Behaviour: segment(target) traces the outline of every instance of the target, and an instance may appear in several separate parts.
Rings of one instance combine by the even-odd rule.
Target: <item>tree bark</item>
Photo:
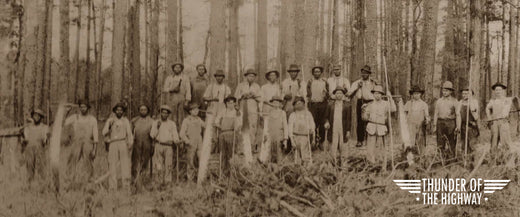
[[[303,47],[303,56],[304,54],[303,62],[302,73],[305,73],[305,78],[309,79],[312,77],[311,68],[314,66],[319,65],[324,66],[325,63],[316,63],[316,48],[319,28],[317,20],[318,14],[316,9],[320,6],[318,1],[305,1],[305,10]]]
[[[168,21],[167,26],[167,35],[166,44],[167,48],[166,63],[166,68],[165,66],[166,71],[171,71],[171,65],[179,61],[178,53],[179,55],[178,46],[178,0],[167,0],[167,17]]]
[[[265,81],[263,78],[268,69],[267,68],[267,57],[268,47],[267,40],[268,42],[267,30],[268,26],[267,21],[268,17],[267,16],[267,1],[263,0],[259,0],[261,1],[257,1],[258,6],[257,13],[257,29],[256,34],[257,32],[256,51],[256,62],[257,60],[256,70],[258,74],[261,79],[257,80],[261,83],[264,83]]]
[[[422,88],[426,87],[430,80],[431,76],[434,72],[435,54],[435,50],[437,37],[437,17],[439,5],[439,0],[429,0],[424,2],[424,17],[421,37],[418,63],[419,62],[417,71],[413,72],[414,79],[412,79],[412,85],[418,85]]]
[[[365,1],[366,13],[366,33],[368,37],[366,37],[366,64],[373,68],[377,68],[377,50],[378,46],[377,39],[378,28],[377,23],[377,0],[373,0],[371,1]]]
[[[43,74],[44,78],[42,82],[43,95],[41,99],[41,103],[42,107],[47,113],[47,118],[49,124],[51,119],[50,113],[51,115],[51,96],[52,60],[52,41],[53,19],[53,0],[45,0],[45,17],[44,22],[45,31],[44,38],[45,42],[44,47],[44,61]]]
[[[229,37],[230,43],[228,58],[228,65],[229,69],[228,78],[228,84],[233,91],[237,85],[237,81],[238,73],[237,67],[238,61],[237,62],[238,54],[238,42],[239,38],[238,25],[238,20],[239,0],[229,0],[229,5],[228,3],[229,9]]]
[[[87,35],[86,39],[87,41],[86,46],[87,44],[86,51],[86,58],[85,81],[84,94],[82,98],[88,101],[89,101],[90,97],[90,89],[91,61],[90,57],[91,37],[91,30],[92,12],[91,8],[92,2],[92,0],[87,0],[87,8],[88,12],[87,19]]]
[[[226,1],[220,0],[211,0],[210,23],[210,31],[211,35],[210,46],[210,61],[209,74],[211,78],[213,74],[217,69],[225,69],[225,55],[222,55],[225,53],[226,33],[226,18],[225,13],[222,12],[226,10]]]
[[[114,12],[114,18],[112,46],[112,82],[111,101],[113,105],[121,101],[122,97],[122,85],[124,66],[124,54],[126,26],[126,19],[128,11],[128,0],[119,0],[115,1]]]
[[[518,54],[518,32],[517,23],[518,9],[511,7],[510,10],[510,18],[509,27],[510,31],[509,43],[508,74],[511,75],[510,79],[510,88],[508,88],[508,93],[517,96],[517,83],[516,83],[518,75],[516,70],[515,72],[516,66],[516,61],[518,57],[517,52]],[[518,0],[510,0],[511,4],[518,5]]]
[[[470,32],[469,36],[470,44],[470,58],[469,79],[468,77],[469,86],[474,92],[474,96],[478,99],[480,95],[480,84],[482,79],[486,79],[484,77],[480,78],[480,64],[481,28],[481,0],[471,0],[469,9],[470,11]]]
[[[69,90],[71,89],[70,84],[70,66],[69,33],[70,28],[69,7],[69,0],[60,0],[60,9],[59,7],[60,13],[60,67],[59,86],[58,84],[59,90],[65,90],[63,91],[59,91],[61,101],[62,100],[66,99],[69,101],[73,100],[70,97],[71,95]]]
[[[96,104],[97,110],[96,114],[98,117],[101,111],[101,105],[102,101],[101,100],[104,93],[103,89],[104,85],[102,84],[105,83],[101,81],[102,71],[103,54],[104,42],[105,22],[106,0],[102,0],[100,10],[100,19],[98,41],[98,52],[96,58],[96,72],[97,78],[96,80],[98,81],[96,89],[97,89],[97,96],[96,98],[97,100]]]
[[[75,79],[74,82],[74,102],[76,102],[80,94],[79,92],[81,88],[80,89],[81,84],[80,80],[81,76],[81,67],[79,57],[79,49],[81,29],[82,10],[81,8],[82,0],[79,0],[77,4],[78,16],[76,20],[76,28],[77,26],[76,33],[75,45],[74,64]]]
[[[151,0],[154,2],[151,6],[151,12],[150,35],[150,46],[149,67],[150,67],[149,71],[151,74],[151,80],[152,80],[151,84],[152,93],[151,98],[148,103],[151,107],[151,111],[155,112],[157,107],[160,91],[158,87],[158,79],[159,71],[158,73],[159,47],[159,40],[158,36],[159,32],[159,20],[161,0]]]
[[[364,10],[364,0],[354,0],[353,9],[353,13],[354,19],[352,25],[353,25],[352,32],[352,40],[353,40],[352,44],[353,50],[352,54],[351,69],[350,80],[354,80],[358,78],[360,74],[360,70],[363,66],[365,61],[364,54],[365,51],[364,46],[365,31],[366,25],[365,27]]]
[[[134,4],[131,7],[129,11],[128,45],[128,62],[130,73],[130,82],[131,84],[130,89],[131,109],[129,109],[133,114],[137,114],[137,110],[140,103],[139,99],[141,82],[141,75],[140,52],[140,28],[139,24],[140,16],[140,1],[136,0]]]
[[[286,70],[289,64],[295,63],[295,53],[296,53],[295,49],[296,45],[295,30],[296,30],[295,23],[295,14],[294,12],[295,4],[294,0],[285,0],[281,1],[282,7],[281,11],[282,11],[280,22],[281,22],[280,27],[280,44],[279,54],[280,52],[281,73],[287,77]]]

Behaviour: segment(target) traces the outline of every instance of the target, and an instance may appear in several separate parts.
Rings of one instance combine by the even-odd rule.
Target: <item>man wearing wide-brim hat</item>
[[[341,150],[341,144],[347,140],[350,134],[351,126],[351,109],[347,102],[348,99],[344,98],[347,91],[339,86],[338,85],[332,93],[334,97],[332,97],[332,102],[329,106],[327,110],[326,117],[325,129],[329,131],[327,140],[331,141],[330,151],[335,161],[339,157],[338,153],[341,154],[343,150]]]
[[[277,82],[279,78],[280,74],[279,71],[275,70],[271,70],[266,73],[265,76],[268,82],[261,87],[262,99],[263,105],[261,108],[261,112],[268,113],[273,107],[269,102],[273,96],[280,96],[281,94],[281,87],[279,83]]]
[[[265,163],[266,162],[281,162],[282,158],[282,147],[287,146],[288,135],[287,118],[285,111],[282,108],[284,101],[281,96],[273,96],[269,101],[273,107],[267,115],[265,124],[267,125],[267,135],[263,136],[268,136],[270,143],[265,142],[261,145],[267,145],[265,150],[269,150],[269,154],[266,155],[260,154],[260,160]]]
[[[466,150],[468,155],[467,155],[470,160],[470,164],[472,167],[473,159],[473,152],[475,144],[479,143],[479,139],[480,132],[479,127],[480,111],[479,104],[478,100],[473,97],[473,91],[468,88],[464,88],[460,90],[462,98],[459,102],[459,107],[458,107],[461,118],[461,124],[460,137],[463,145],[462,147],[463,153],[467,153],[463,150]],[[467,139],[465,138],[467,134]]]
[[[85,100],[79,100],[77,104],[79,105],[80,114],[74,114],[68,117],[65,121],[64,126],[71,129],[71,146],[66,148],[70,150],[67,162],[68,174],[73,174],[73,182],[78,182],[76,181],[84,182],[93,178],[94,172],[93,162],[96,156],[98,141],[98,130],[97,119],[92,115],[88,113],[90,106],[89,102]],[[78,163],[81,167],[77,167]]]
[[[323,151],[323,143],[325,140],[325,130],[324,126],[325,122],[325,113],[328,106],[329,91],[329,87],[326,79],[322,78],[323,67],[319,66],[314,66],[312,69],[313,78],[310,79],[307,84],[308,104],[308,108],[312,115],[315,122],[317,132],[316,141],[313,142],[315,146],[314,148],[318,148]]]
[[[183,121],[179,133],[181,139],[187,147],[186,157],[188,162],[187,169],[187,176],[189,181],[193,180],[194,175],[193,175],[196,170],[195,163],[196,156],[200,157],[200,155],[202,148],[202,143],[203,139],[202,137],[205,126],[204,122],[198,115],[200,105],[195,102],[190,102],[186,109],[189,114]]]
[[[45,113],[40,109],[35,109],[31,111],[31,115],[33,122],[32,124],[29,124],[23,128],[22,139],[22,148],[23,162],[26,168],[27,172],[27,176],[28,184],[32,185],[36,175],[38,175],[37,179],[42,180],[45,178],[46,164],[47,160],[45,156],[45,147],[48,143],[48,138],[49,130],[48,126],[42,123]]]
[[[300,69],[297,64],[291,64],[287,70],[289,77],[284,80],[283,81],[281,87],[282,85],[282,95],[285,102],[284,109],[286,112],[286,114],[289,114],[294,110],[292,105],[294,97],[299,96],[306,96],[306,89],[304,85],[302,80],[298,78],[298,75],[301,70]]]
[[[207,75],[206,65],[202,64],[198,64],[196,67],[197,74],[198,75],[191,80],[192,93],[192,97],[191,101],[197,103],[201,105],[201,109],[206,109],[206,107],[204,103],[203,96],[207,87],[210,85],[210,80]],[[200,111],[199,115],[202,119],[203,118],[205,117],[205,113]]]
[[[459,105],[457,100],[452,96],[454,90],[453,85],[450,81],[445,81],[442,86],[442,97],[437,100],[435,104],[434,113],[433,124],[432,129],[436,131],[437,141],[437,148],[441,150],[442,156],[445,160],[451,159],[455,157],[456,145],[457,140],[456,136],[460,131],[460,122],[461,120],[459,110],[457,109]],[[448,148],[446,152],[446,145]]]
[[[327,80],[327,81],[329,85],[330,94],[331,98],[335,97],[333,93],[332,92],[339,88],[343,89],[344,91],[348,92],[350,88],[350,82],[347,78],[342,76],[342,66],[340,65],[334,65],[332,68],[332,74]]]
[[[171,118],[177,125],[180,125],[185,116],[185,112],[183,108],[190,102],[192,98],[191,91],[191,86],[189,77],[183,73],[182,74],[184,67],[182,63],[176,63],[172,65],[172,73],[165,78],[164,87],[163,86],[162,96],[163,104],[169,105],[173,110]]]
[[[425,134],[426,126],[430,124],[429,108],[426,102],[425,102],[420,98],[424,93],[423,89],[416,85],[414,85],[409,91],[410,96],[410,100],[404,105],[404,110],[406,115],[409,133],[410,135],[410,144],[407,145],[418,147],[419,155],[422,155],[426,147],[426,139]]]
[[[358,143],[357,143],[356,147],[361,147],[366,138],[366,121],[362,120],[362,115],[361,108],[366,104],[374,100],[373,94],[371,92],[377,83],[374,79],[371,78],[372,71],[370,66],[366,65],[361,69],[361,78],[353,82],[347,94],[348,97],[353,98],[355,95],[356,99],[354,101],[356,104],[356,114],[357,124],[356,131],[357,139]]]
[[[132,123],[134,135],[134,143],[131,157],[132,161],[132,165],[131,172],[133,182],[136,183],[139,178],[144,176],[146,168],[148,168],[149,162],[152,157],[154,153],[153,141],[150,136],[151,129],[154,121],[150,116],[150,110],[148,106],[142,103],[138,108],[138,115],[132,119],[131,123]]]
[[[247,69],[244,74],[245,78],[237,87],[234,95],[237,99],[240,110],[243,115],[244,124],[242,128],[242,135],[246,139],[250,139],[250,143],[246,142],[242,142],[245,145],[251,144],[253,151],[256,151],[258,146],[259,140],[256,135],[257,135],[258,123],[259,117],[260,101],[262,100],[261,93],[261,89],[259,85],[255,82],[257,74],[253,69]],[[237,150],[240,154],[242,148],[240,145]]]
[[[215,122],[215,126],[218,130],[218,142],[222,158],[222,171],[226,176],[230,174],[230,160],[232,157],[234,149],[236,149],[237,145],[235,136],[237,136],[239,132],[243,122],[241,113],[235,107],[237,100],[234,96],[229,96],[224,99],[226,106],[225,110],[216,115]]]
[[[485,109],[488,123],[490,127],[491,131],[491,146],[490,151],[491,155],[494,160],[494,163],[499,163],[497,158],[498,144],[501,143],[502,145],[511,146],[512,144],[511,133],[509,121],[509,115],[512,106],[518,107],[518,97],[507,97],[506,92],[507,86],[497,81],[492,87],[494,98],[490,99]]]
[[[115,115],[108,118],[104,127],[102,133],[105,138],[105,143],[108,150],[108,159],[110,175],[109,178],[109,186],[110,190],[117,190],[118,186],[117,171],[120,168],[123,187],[129,191],[131,174],[130,151],[133,147],[134,140],[131,125],[128,119],[122,115],[126,110],[126,106],[122,103],[117,103],[112,110]]]
[[[389,117],[389,112],[396,112],[396,106],[394,101],[390,92],[387,93],[388,101],[382,100],[382,97],[385,93],[382,86],[376,85],[372,91],[375,100],[362,107],[364,119],[368,122],[366,127],[367,137],[367,160],[372,163],[377,164],[382,161],[383,169],[385,172],[387,168],[387,161],[391,158],[390,154],[392,153],[391,148],[389,143],[385,141],[388,134],[387,122]]]
[[[177,151],[180,144],[180,140],[175,122],[169,119],[170,114],[172,113],[172,109],[167,105],[161,105],[159,111],[160,109],[160,118],[153,123],[151,128],[150,137],[153,138],[155,151],[154,152],[153,161],[155,170],[159,175],[160,179],[160,183],[164,184],[168,184],[172,182],[172,174],[174,166],[173,162],[178,160],[176,155],[172,154],[174,145]]]
[[[215,81],[207,87],[203,96],[204,101],[207,103],[207,111],[213,114],[217,114],[219,112],[224,110],[225,108],[224,100],[226,97],[231,95],[231,91],[230,87],[225,84],[224,83],[225,74],[223,70],[218,70],[214,73]]]

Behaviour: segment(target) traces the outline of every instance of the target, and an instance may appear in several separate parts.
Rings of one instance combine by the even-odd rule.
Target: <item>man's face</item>
[[[141,117],[146,117],[148,113],[148,108],[145,106],[141,106],[139,109],[139,114],[140,112]]]
[[[273,100],[271,104],[276,108],[281,108],[282,106],[281,102],[277,100]]]
[[[292,79],[296,79],[296,78],[298,74],[298,72],[296,71],[290,71],[289,74],[291,78]]]
[[[343,99],[344,95],[341,91],[336,91],[335,95],[336,99],[340,100]]]
[[[35,112],[32,116],[32,118],[35,124],[39,124],[40,123],[42,119],[41,115],[40,115],[36,113]]]
[[[173,71],[177,74],[181,73],[182,71],[182,67],[180,65],[176,65],[173,67]]]
[[[469,99],[470,94],[469,91],[464,90],[463,92],[462,90],[462,98],[465,100]]]
[[[495,88],[494,93],[495,91],[495,96],[498,97],[503,97],[504,95],[504,89],[501,87],[499,86]]]
[[[445,98],[446,97],[450,96],[452,91],[448,89],[444,89],[446,88],[442,89],[442,94]]]
[[[248,74],[246,77],[247,81],[250,83],[251,83],[255,80],[256,76],[253,74]]]
[[[364,72],[363,71],[361,75],[363,80],[368,80],[368,79],[370,75],[369,73]]]
[[[116,116],[117,118],[121,118],[123,115],[123,108],[119,107],[117,107],[115,111]]]
[[[376,101],[377,100],[381,100],[382,96],[383,95],[379,92],[374,92],[373,95]]]
[[[196,70],[197,70],[198,74],[198,75],[202,77],[206,72],[205,67],[201,66],[198,66]]]
[[[271,83],[274,83],[276,81],[277,77],[275,73],[270,73],[269,72],[268,79]]]
[[[196,116],[199,114],[199,108],[193,108],[195,109],[191,109],[190,112],[191,115]]]
[[[88,111],[88,106],[84,104],[81,104],[79,107],[80,111],[82,115],[86,115]]]
[[[421,97],[421,93],[417,92],[415,92],[412,94],[412,98],[415,100],[419,100]]]
[[[319,78],[321,76],[322,72],[320,68],[316,68],[313,70],[313,74],[314,78]]]
[[[216,79],[217,83],[221,84],[223,82],[224,78],[224,76],[215,76],[215,81]]]
[[[341,69],[339,68],[335,68],[333,71],[334,75],[336,76],[340,76],[341,74]]]
[[[231,109],[233,108],[234,110],[235,106],[235,102],[233,100],[229,100],[231,101],[226,102],[226,108]]]
[[[303,110],[304,106],[304,103],[300,101],[299,101],[295,103],[294,108],[299,111],[302,110]]]
[[[170,112],[164,109],[162,109],[161,112],[161,118],[163,121],[167,119],[170,113],[168,113]]]

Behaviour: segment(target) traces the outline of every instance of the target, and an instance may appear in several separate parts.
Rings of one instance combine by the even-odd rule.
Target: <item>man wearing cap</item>
[[[64,125],[66,128],[71,127],[72,133],[72,143],[70,148],[70,153],[67,160],[67,173],[72,175],[72,182],[82,181],[81,182],[87,181],[93,178],[94,172],[93,162],[96,156],[98,140],[98,124],[96,119],[93,115],[89,114],[90,105],[86,100],[81,100],[78,102],[80,114],[73,114],[66,119]]]
[[[367,160],[374,164],[382,161],[383,170],[386,171],[388,156],[391,152],[390,147],[385,142],[385,136],[388,134],[387,123],[389,112],[395,112],[397,109],[390,92],[387,93],[388,101],[382,100],[382,96],[385,94],[382,86],[376,85],[372,91],[371,91],[375,100],[366,105],[361,109],[365,109],[364,116],[363,118],[368,122],[366,127],[367,137]]]
[[[294,111],[293,106],[293,101],[296,96],[306,96],[306,89],[304,86],[302,81],[298,78],[298,74],[300,71],[299,67],[295,64],[291,64],[288,70],[287,71],[289,75],[289,77],[285,79],[282,83],[282,94],[284,98],[285,104],[284,109],[287,115]]]
[[[430,122],[429,109],[427,104],[421,98],[425,91],[418,86],[413,86],[409,91],[411,98],[404,106],[404,110],[406,114],[407,122],[410,135],[410,145],[415,145],[418,149],[419,154],[422,155],[426,147],[425,128]]]
[[[344,140],[344,131],[348,135],[350,134],[351,126],[351,113],[348,109],[345,113],[346,102],[345,95],[347,91],[341,87],[337,86],[335,90],[331,93],[333,97],[330,98],[333,100],[332,105],[330,105],[326,112],[326,116],[325,129],[328,130],[332,128],[327,139],[332,141],[330,151],[334,159],[337,160],[338,154],[338,150],[341,154],[341,144]]]
[[[323,150],[322,144],[325,139],[324,136],[325,132],[324,125],[326,119],[325,114],[327,107],[327,101],[329,93],[329,87],[327,81],[321,77],[323,71],[323,67],[319,66],[312,67],[313,78],[309,80],[307,84],[308,106],[309,110],[313,116],[317,132],[316,134],[317,136],[314,141],[317,146],[316,148]]]
[[[215,79],[215,82],[210,84],[206,89],[203,96],[203,100],[207,103],[207,112],[211,112],[213,114],[217,114],[225,109],[224,98],[231,95],[231,91],[229,87],[225,84],[223,82],[225,75],[223,70],[217,70],[214,75]]]
[[[152,157],[154,153],[153,142],[150,136],[152,125],[154,121],[149,114],[149,108],[145,105],[141,105],[139,108],[139,116],[138,116],[131,120],[135,137],[133,149],[131,159],[132,157],[132,168],[131,172],[133,180],[135,182],[139,175],[145,171],[148,166],[149,162]]]
[[[220,148],[222,155],[222,170],[225,175],[229,175],[230,169],[230,159],[232,158],[233,152],[236,147],[237,140],[236,137],[242,125],[242,118],[241,113],[237,110],[235,106],[236,102],[236,98],[232,96],[227,96],[224,101],[226,105],[226,109],[222,112],[216,116],[215,123],[215,127],[219,128],[219,142]]]
[[[371,66],[365,65],[361,70],[361,78],[353,82],[347,94],[347,96],[351,98],[355,95],[356,99],[356,107],[357,127],[356,131],[358,143],[357,143],[356,147],[361,147],[366,138],[366,126],[367,122],[363,120],[362,115],[362,106],[374,100],[374,97],[371,91],[373,90],[377,82],[371,78]]]
[[[468,153],[470,157],[473,150],[474,145],[479,144],[478,138],[480,134],[479,127],[479,122],[480,112],[478,100],[473,97],[473,91],[468,88],[461,89],[462,98],[459,103],[459,113],[461,117],[461,126],[460,137],[464,145],[463,150],[465,149],[467,144],[467,155]],[[466,142],[466,130],[467,132],[467,143]],[[469,158],[473,160],[473,157]]]
[[[273,96],[270,102],[273,107],[267,116],[267,135],[263,135],[269,137],[270,141],[270,156],[271,162],[280,162],[282,159],[282,146],[287,147],[288,134],[287,117],[285,111],[281,109],[284,101],[280,96]]]
[[[280,85],[276,82],[279,78],[279,71],[275,70],[271,70],[265,74],[266,79],[268,82],[261,87],[262,98],[262,102],[263,106],[261,106],[260,111],[265,113],[268,114],[273,107],[270,103],[270,99],[271,100],[273,96],[280,96],[281,94],[281,90]]]
[[[454,91],[452,82],[446,81],[442,87],[442,97],[438,99],[435,105],[433,124],[432,128],[436,131],[437,141],[437,145],[443,155],[443,159],[447,160],[455,157],[456,139],[456,134],[460,132],[460,116],[459,109],[457,109],[459,105],[457,100],[452,96],[453,91]],[[449,150],[444,149],[447,145]]]
[[[108,146],[108,159],[110,175],[109,180],[109,187],[112,191],[117,189],[117,175],[118,165],[120,165],[122,179],[123,181],[123,187],[129,188],[130,184],[131,172],[130,158],[129,153],[132,148],[134,140],[130,123],[126,117],[123,117],[126,107],[121,103],[119,103],[114,106],[112,110],[116,115],[112,117],[109,117],[102,131],[103,136],[105,137],[105,142]]]
[[[198,116],[199,110],[199,104],[195,102],[190,102],[189,106],[185,109],[188,111],[189,115],[184,119],[179,132],[181,140],[187,145],[187,151],[188,169],[187,167],[188,180],[192,180],[195,169],[195,157],[200,156],[200,152],[202,149],[202,136],[205,125],[204,121]]]
[[[192,79],[191,83],[192,91],[192,97],[191,101],[198,103],[201,107],[201,109],[206,109],[203,98],[205,92],[207,87],[211,84],[206,74],[207,72],[206,68],[204,64],[200,64],[196,66],[197,75],[196,77]],[[202,112],[198,114],[201,118],[205,118],[205,113]]]
[[[172,115],[171,119],[178,125],[180,125],[185,116],[184,106],[186,106],[191,99],[191,89],[190,80],[187,75],[182,74],[184,67],[181,63],[177,63],[172,65],[172,69],[173,73],[166,77],[163,89],[163,96],[164,94],[163,103],[169,105],[172,109]]]
[[[44,112],[39,109],[34,109],[31,113],[33,123],[28,125],[24,127],[22,135],[22,153],[27,172],[27,181],[31,184],[34,179],[36,172],[39,176],[39,179],[43,179],[45,175],[47,158],[45,153],[45,149],[48,143],[49,133],[49,127],[41,122],[45,116]]]
[[[315,135],[315,122],[312,115],[305,107],[305,101],[303,97],[295,97],[293,104],[295,111],[289,115],[288,126],[288,131],[292,146],[295,148],[295,163],[300,164],[302,161],[305,165],[312,161],[312,155],[310,145],[310,141]]]
[[[245,81],[240,83],[237,87],[235,92],[235,96],[238,101],[241,112],[244,118],[243,129],[242,127],[243,133],[249,133],[249,138],[251,138],[251,143],[256,152],[258,141],[256,136],[258,124],[259,110],[259,103],[261,100],[261,90],[259,85],[255,81],[256,77],[256,73],[253,69],[249,69],[244,73]]]
[[[176,125],[172,120],[168,119],[172,111],[170,107],[166,105],[162,105],[160,108],[160,119],[156,120],[152,125],[150,136],[154,141],[155,152],[153,158],[154,167],[159,175],[161,184],[168,184],[172,182],[173,163],[174,159],[176,161],[176,157],[173,152],[173,147],[180,144],[180,141]]]
[[[508,119],[514,97],[506,97],[506,92],[507,86],[500,83],[495,83],[492,87],[494,98],[490,99],[485,109],[491,131],[491,146],[490,151],[492,158],[494,158],[496,164],[496,160],[499,142],[504,145],[510,146],[512,142],[510,128]]]

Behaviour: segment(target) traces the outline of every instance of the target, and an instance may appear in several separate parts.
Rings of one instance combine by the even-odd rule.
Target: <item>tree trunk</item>
[[[122,85],[124,66],[124,54],[126,26],[126,19],[128,11],[128,0],[119,0],[115,1],[114,12],[114,18],[112,46],[112,82],[111,101],[113,105],[121,101],[122,97]]]
[[[294,22],[293,20],[294,25],[295,51],[294,55],[295,59],[295,63],[299,65],[301,67],[304,61],[303,62],[304,53],[303,55],[304,50],[303,48],[305,29],[304,30],[305,15],[306,14],[302,12],[305,10],[305,1],[297,0],[293,0],[294,10],[293,14]],[[300,74],[303,76],[303,70]]]
[[[103,51],[104,43],[105,21],[106,1],[102,0],[100,10],[100,17],[98,45],[98,52],[96,58],[96,72],[97,78],[96,80],[98,81],[96,89],[97,89],[97,96],[96,98],[97,100],[96,104],[97,110],[96,114],[98,117],[101,111],[102,97],[104,93],[103,89],[103,83],[101,79],[102,73]]]
[[[158,87],[158,78],[159,72],[158,74],[159,46],[159,40],[158,36],[159,32],[159,20],[161,1],[159,0],[153,0],[153,4],[151,6],[151,12],[150,35],[150,46],[149,67],[150,67],[149,71],[151,74],[151,87],[152,93],[150,101],[148,102],[151,108],[151,112],[155,112],[157,107],[157,102],[159,95],[160,91]]]
[[[500,68],[499,66],[501,76],[500,81],[502,81],[506,80],[505,84],[509,86],[509,74],[506,74],[505,70],[506,50],[506,37],[505,39],[506,33],[506,22],[507,24],[506,17],[506,11],[507,7],[506,2],[505,0],[502,0],[502,17],[501,15],[502,21],[501,41],[501,57],[499,61],[500,61]]]
[[[510,80],[510,88],[508,88],[508,93],[517,96],[517,88],[516,88],[518,84],[516,83],[518,75],[516,70],[515,72],[516,66],[516,61],[518,57],[517,52],[518,54],[518,34],[517,21],[518,12],[516,8],[510,7],[510,18],[509,27],[510,31],[509,43],[508,74],[511,75]],[[518,5],[518,0],[510,0],[511,4]]]
[[[41,101],[42,108],[48,113],[46,117],[49,124],[51,119],[50,113],[51,109],[50,101],[51,103],[51,92],[52,54],[52,41],[53,19],[53,0],[46,0],[45,5],[46,10],[45,13],[45,19],[44,23],[45,31],[45,37],[41,40],[45,40],[44,53],[43,51],[44,57],[44,67],[43,74],[44,78],[42,82],[43,95]]]
[[[257,32],[256,49],[256,62],[257,60],[256,70],[258,74],[260,79],[257,80],[261,83],[265,83],[264,75],[267,71],[267,61],[268,43],[267,45],[268,39],[267,30],[268,26],[267,19],[268,21],[267,12],[267,1],[257,1],[258,6],[257,11],[257,27],[256,34]]]
[[[90,46],[91,36],[91,28],[92,12],[91,8],[92,2],[92,0],[87,0],[87,8],[88,12],[87,19],[87,35],[86,39],[87,41],[86,46],[87,44],[86,51],[86,60],[85,79],[85,83],[83,99],[89,101],[90,97],[90,77],[91,71],[90,54],[90,50],[91,44]]]
[[[430,82],[431,76],[434,72],[435,56],[435,50],[437,37],[437,17],[439,5],[439,0],[430,0],[424,2],[424,17],[421,37],[418,63],[419,62],[417,71],[413,72],[412,75],[416,75],[412,81],[413,85],[418,85],[422,88],[427,87]]]
[[[128,45],[128,64],[130,72],[130,101],[131,109],[129,109],[133,114],[137,114],[137,110],[140,103],[139,99],[141,80],[140,48],[140,28],[139,24],[140,16],[140,1],[136,0],[134,4],[130,8],[129,12]]]
[[[282,12],[280,22],[281,22],[280,27],[280,44],[281,44],[279,52],[280,53],[281,73],[287,77],[286,72],[288,65],[295,63],[295,53],[296,53],[295,49],[296,45],[295,30],[296,30],[295,23],[295,4],[294,0],[285,0],[281,1],[282,7]]]
[[[43,103],[44,99],[44,86],[46,74],[46,69],[45,65],[46,57],[47,33],[47,8],[48,8],[46,4],[47,0],[42,0],[35,3],[38,7],[37,12],[33,16],[37,17],[38,21],[37,32],[37,41],[35,58],[36,58],[34,73],[35,73],[34,99],[34,108],[39,108],[45,111],[46,110]]]
[[[373,0],[371,1],[365,1],[366,13],[366,33],[368,37],[366,37],[366,64],[367,64],[374,69],[377,68],[377,50],[378,46],[377,39],[378,28],[377,23],[377,0]]]
[[[71,94],[68,94],[70,89],[71,89],[70,84],[70,71],[69,36],[70,23],[69,12],[69,0],[61,0],[60,3],[60,48],[60,67],[59,86],[58,84],[59,90],[64,90],[59,92],[61,100],[66,100],[71,101],[72,99],[70,98]]]
[[[344,5],[345,9],[344,10],[344,22],[345,22],[343,47],[343,57],[342,64],[343,62],[344,72],[346,74],[342,75],[349,78],[352,71],[351,72],[350,64],[348,64],[352,57],[352,37],[351,33],[352,25],[352,9],[351,11],[352,6],[352,2],[351,0],[347,0]]]
[[[167,35],[166,44],[167,48],[166,59],[166,68],[165,66],[166,71],[170,71],[173,64],[179,62],[178,53],[179,53],[178,48],[178,33],[177,35],[178,29],[178,0],[167,0],[167,16],[168,20],[167,27]]]
[[[79,0],[77,4],[78,16],[76,20],[76,28],[77,26],[75,44],[74,67],[75,76],[74,83],[74,102],[76,102],[80,93],[79,94],[80,86],[81,82],[80,81],[81,73],[79,57],[79,50],[81,26],[82,11],[81,8],[82,0]]]
[[[360,70],[363,66],[365,61],[364,54],[365,49],[364,48],[364,43],[365,33],[364,33],[366,26],[365,27],[364,10],[364,0],[353,0],[354,4],[352,5],[353,9],[353,17],[354,17],[352,25],[353,25],[352,32],[352,44],[353,50],[352,55],[351,68],[350,81],[358,78],[360,74]]]
[[[225,68],[225,55],[222,55],[225,53],[226,33],[226,18],[225,13],[222,12],[226,10],[226,1],[220,0],[211,0],[210,23],[210,31],[211,35],[210,46],[210,62],[209,73],[211,78],[216,70]]]
[[[470,63],[468,83],[471,88],[474,92],[474,96],[478,99],[480,95],[480,87],[481,79],[486,79],[480,77],[480,62],[481,30],[481,0],[471,0],[469,9],[470,11],[470,31],[469,35],[470,45]]]
[[[238,61],[237,62],[238,54],[238,42],[239,38],[238,25],[238,20],[239,0],[229,0],[228,7],[229,5],[229,37],[230,43],[228,58],[228,65],[229,69],[228,78],[228,84],[233,91],[237,85],[237,81],[238,73],[237,67]]]
[[[311,70],[312,67],[318,65],[324,66],[325,63],[316,63],[316,45],[318,34],[319,28],[317,20],[318,14],[316,9],[320,6],[318,1],[306,1],[305,4],[304,34],[303,43],[303,56],[304,54],[303,62],[302,73],[305,73],[305,78],[310,79],[312,75]]]
[[[180,62],[184,62],[184,53],[183,34],[183,25],[182,16],[182,1],[184,0],[178,0],[179,2],[179,7],[178,5],[179,10],[178,12],[179,16],[178,21],[179,30],[178,39],[179,37],[178,46],[178,56],[179,56],[178,58]]]

